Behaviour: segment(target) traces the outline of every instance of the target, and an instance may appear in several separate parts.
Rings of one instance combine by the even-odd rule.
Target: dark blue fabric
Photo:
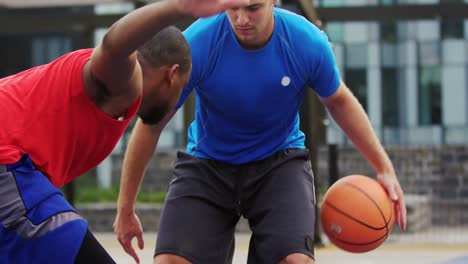
[[[37,224],[54,215],[60,212],[71,211],[76,211],[64,198],[61,191],[50,183],[47,177],[40,171],[36,170],[31,160],[28,155],[24,155],[20,161],[12,165],[8,165],[8,169],[15,177],[17,186],[27,211],[27,216],[33,223]],[[48,202],[43,203],[44,199]]]
[[[36,263],[74,263],[74,260],[81,246],[81,244],[88,227],[88,223],[83,219],[76,219],[61,224],[54,229],[34,239],[29,239],[21,237],[15,228],[14,224],[11,228],[5,228],[2,224],[0,227],[0,263],[13,263],[17,264]],[[31,222],[33,227],[42,223],[50,218],[63,212],[77,212],[66,200],[63,196],[60,190],[53,186],[49,181],[47,177],[35,168],[28,155],[24,155],[18,163],[7,165],[8,171],[12,173],[15,179],[17,189],[26,210],[26,215],[18,215],[18,217],[25,217]]]
[[[80,248],[83,239],[87,229],[87,223],[83,220],[74,220],[50,232],[45,235],[33,240],[26,240],[18,236],[14,231],[5,229],[3,226],[0,226],[0,263],[29,264],[73,264]]]

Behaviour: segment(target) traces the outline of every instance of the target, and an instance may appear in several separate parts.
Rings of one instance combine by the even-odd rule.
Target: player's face
[[[172,78],[165,75],[171,75],[166,72],[162,73],[166,76],[161,78],[156,77],[160,72],[155,75],[154,81],[148,77],[144,80],[143,95],[138,114],[138,116],[142,119],[143,123],[152,125],[159,123],[170,110],[174,108],[178,101],[184,87],[186,86],[190,76],[191,70],[185,73],[175,72]]]
[[[229,9],[226,12],[232,27],[240,44],[247,49],[257,49],[263,47],[269,40],[274,28],[274,22],[273,13],[274,5],[278,0],[251,0],[249,5],[241,7]]]

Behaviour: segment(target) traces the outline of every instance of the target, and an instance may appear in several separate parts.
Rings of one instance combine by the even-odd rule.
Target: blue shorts
[[[0,263],[13,263],[17,264],[28,263],[58,263],[63,264],[74,263],[89,225],[65,199],[60,190],[52,185],[46,176],[35,168],[28,155],[24,155],[20,161],[14,164],[0,165],[0,220],[2,224],[0,228]]]

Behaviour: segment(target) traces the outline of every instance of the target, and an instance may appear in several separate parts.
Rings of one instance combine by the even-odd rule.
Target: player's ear
[[[167,69],[166,78],[169,82],[171,86],[172,86],[175,81],[177,74],[179,70],[180,66],[179,64],[175,64],[171,66]]]

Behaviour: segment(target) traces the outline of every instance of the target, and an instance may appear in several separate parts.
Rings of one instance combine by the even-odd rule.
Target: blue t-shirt
[[[332,95],[339,87],[340,77],[331,46],[324,32],[301,16],[279,8],[275,8],[274,15],[275,21],[274,32],[269,42],[263,48],[256,50],[247,50],[241,47],[236,38],[225,13],[197,20],[184,33],[191,47],[193,67],[189,83],[184,90],[177,106],[179,108],[191,91],[195,89],[196,102],[195,119],[189,127],[187,152],[197,157],[212,159],[232,164],[241,164],[266,158],[278,151],[288,148],[304,148],[304,135],[299,129],[299,109],[307,86],[313,88],[316,93],[323,97]]]

